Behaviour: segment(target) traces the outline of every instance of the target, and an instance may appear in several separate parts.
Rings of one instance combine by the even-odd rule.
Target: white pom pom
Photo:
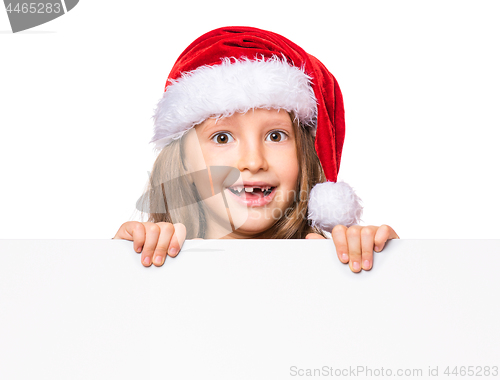
[[[339,224],[344,225],[348,227],[359,223],[362,213],[361,199],[357,196],[352,188],[346,182],[324,182],[314,186],[310,193],[308,205],[308,217],[312,222],[312,226],[319,228],[325,231],[331,232],[334,227]]]

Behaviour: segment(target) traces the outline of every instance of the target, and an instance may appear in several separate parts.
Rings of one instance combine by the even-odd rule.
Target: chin
[[[250,234],[260,233],[265,231],[271,227],[274,224],[275,220],[267,218],[263,215],[259,213],[261,215],[252,215],[252,213],[249,213],[246,220],[242,224],[238,226],[237,231],[246,232]],[[236,229],[236,224],[235,227]]]

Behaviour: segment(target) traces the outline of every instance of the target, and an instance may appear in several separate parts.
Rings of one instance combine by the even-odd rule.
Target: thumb
[[[186,237],[186,227],[181,223],[177,223],[173,225],[174,227],[174,233],[171,240],[168,251],[168,255],[172,257],[173,257],[177,256],[183,245]]]

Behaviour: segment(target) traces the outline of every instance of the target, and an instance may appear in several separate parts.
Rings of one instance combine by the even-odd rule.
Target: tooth
[[[236,189],[239,193],[240,192],[243,190],[243,187],[241,186],[237,186]]]
[[[251,187],[245,187],[245,191],[248,192],[253,192],[254,189]]]

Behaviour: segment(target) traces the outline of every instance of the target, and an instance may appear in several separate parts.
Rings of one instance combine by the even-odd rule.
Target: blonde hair
[[[206,231],[206,217],[201,198],[194,184],[189,181],[186,175],[188,174],[182,159],[183,153],[184,138],[181,138],[164,147],[155,160],[147,189],[142,199],[147,204],[145,209],[153,212],[149,212],[148,222],[159,223],[157,222],[182,223],[186,226],[187,234],[186,239],[204,238]],[[250,238],[263,239],[303,239],[309,233],[317,233],[326,238],[325,234],[317,228],[311,226],[307,218],[309,193],[316,183],[325,182],[326,178],[314,147],[315,139],[304,126],[300,125],[291,114],[295,136],[299,171],[295,194],[298,194],[282,216],[267,230]],[[168,209],[167,194],[170,203],[184,206],[180,208]],[[191,191],[182,191],[178,189],[191,189]]]

